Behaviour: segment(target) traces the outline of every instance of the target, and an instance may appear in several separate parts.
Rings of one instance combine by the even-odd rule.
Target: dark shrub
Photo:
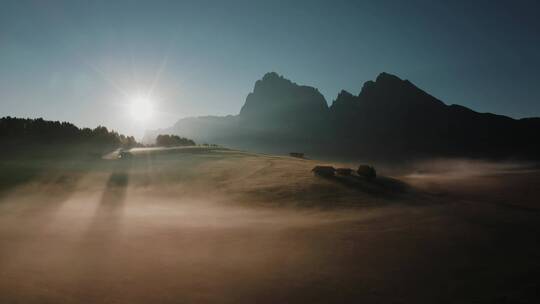
[[[360,165],[357,171],[357,174],[361,177],[363,177],[369,180],[374,179],[376,176],[376,171],[374,167],[366,165]]]

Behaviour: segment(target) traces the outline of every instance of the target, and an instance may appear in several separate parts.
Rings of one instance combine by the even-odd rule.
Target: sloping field
[[[2,163],[0,197],[0,303],[537,303],[540,284],[540,212],[470,196],[444,193],[444,181],[407,177],[409,186],[396,179],[382,177],[370,182],[349,178],[327,179],[315,176],[310,171],[316,161],[247,153],[222,149],[188,148],[163,150],[136,150],[130,160],[50,160],[6,161]],[[521,186],[538,173],[529,172],[515,182]],[[491,192],[488,184],[481,191]]]

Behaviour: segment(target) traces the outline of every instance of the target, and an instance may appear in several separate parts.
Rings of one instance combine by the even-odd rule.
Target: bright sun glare
[[[136,120],[141,121],[145,121],[149,119],[152,115],[153,113],[153,106],[149,99],[145,98],[137,97],[131,101],[129,108],[132,117]]]

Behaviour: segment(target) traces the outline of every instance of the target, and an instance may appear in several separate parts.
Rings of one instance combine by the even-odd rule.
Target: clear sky
[[[540,115],[540,1],[380,1],[122,1],[0,1],[0,116],[43,117],[47,119],[70,121],[80,126],[94,127],[101,124],[127,134],[141,136],[145,128],[167,127],[183,116],[237,114],[256,80],[268,71],[275,71],[296,82],[318,87],[330,104],[342,88],[357,94],[363,83],[384,71],[406,78],[447,103],[461,104],[482,112],[493,112],[518,118]],[[126,106],[136,97],[150,93],[154,114],[144,121],[134,119]]]

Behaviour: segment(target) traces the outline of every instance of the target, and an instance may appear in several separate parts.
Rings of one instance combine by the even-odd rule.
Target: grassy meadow
[[[69,156],[3,159],[0,166],[0,303],[402,303],[532,303],[537,297],[540,249],[537,240],[540,214],[532,203],[522,204],[508,200],[517,190],[537,196],[538,174],[535,170],[492,171],[488,174],[455,176],[449,180],[434,174],[407,174],[385,177],[384,172],[372,182],[350,177],[325,178],[313,175],[312,166],[326,162],[282,156],[256,154],[219,148],[192,147],[176,149],[133,149],[133,159],[118,160],[113,153],[104,158]],[[466,189],[473,181],[482,184],[482,192],[471,195]],[[329,162],[336,167],[353,165]]]

